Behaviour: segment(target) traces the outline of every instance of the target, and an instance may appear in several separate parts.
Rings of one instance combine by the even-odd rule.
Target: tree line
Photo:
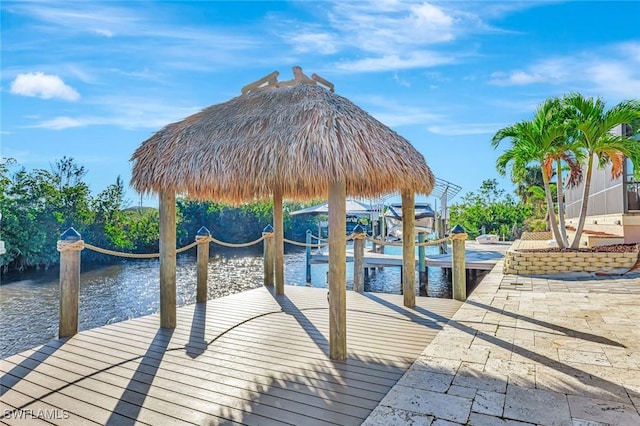
[[[50,169],[37,169],[29,170],[16,164],[15,160],[3,158],[0,162],[0,210],[2,217],[0,224],[0,239],[5,242],[6,253],[0,257],[0,269],[4,272],[34,268],[48,268],[57,264],[59,260],[56,244],[59,237],[69,227],[76,229],[88,243],[111,250],[133,253],[157,253],[159,249],[159,213],[156,208],[144,207],[131,207],[125,197],[125,188],[121,177],[95,196],[84,179],[88,170],[72,158],[64,157],[51,165]],[[259,238],[265,226],[272,223],[272,202],[255,202],[235,207],[213,202],[198,202],[178,197],[177,204],[177,248],[192,243],[201,226],[207,227],[215,238],[229,243],[244,243]],[[291,217],[288,213],[310,204],[285,202],[285,237],[299,241],[304,241],[306,229],[317,229],[316,218],[306,215]],[[118,258],[83,249],[82,254],[83,262],[96,263],[110,263]]]

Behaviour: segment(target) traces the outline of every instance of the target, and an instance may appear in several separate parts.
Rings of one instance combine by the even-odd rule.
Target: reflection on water
[[[157,260],[128,260],[114,265],[82,271],[81,278],[79,323],[80,331],[157,312],[159,308],[159,264]],[[3,284],[0,288],[0,358],[37,346],[57,337],[59,300],[58,271],[40,271],[3,277]],[[258,287],[263,284],[263,260],[260,254],[243,250],[223,251],[216,247],[209,264],[208,298],[215,298]],[[196,291],[196,275],[195,258],[188,255],[179,255],[177,267],[177,304],[182,305],[195,303]],[[399,267],[392,267],[377,271],[365,282],[365,291],[400,294],[401,290]],[[306,285],[305,252],[291,252],[285,255],[285,283],[292,285]],[[430,268],[428,296],[451,298],[451,286],[439,268]],[[312,286],[317,287],[326,287],[327,265],[312,265]],[[353,263],[347,263],[347,288],[351,289],[353,285]]]

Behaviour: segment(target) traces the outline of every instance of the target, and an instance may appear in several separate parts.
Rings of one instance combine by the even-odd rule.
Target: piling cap
[[[59,239],[62,241],[77,241],[81,240],[81,236],[73,227],[69,227],[64,233],[60,235]]]
[[[202,226],[197,232],[196,236],[200,237],[211,236],[211,232],[206,227]]]
[[[365,231],[365,229],[359,224],[355,226],[352,231],[354,233],[364,233]]]
[[[263,229],[263,233],[272,233],[274,232],[274,228],[270,225],[268,225]]]
[[[451,229],[450,233],[453,234],[461,234],[466,233],[466,231],[462,225],[458,224]]]

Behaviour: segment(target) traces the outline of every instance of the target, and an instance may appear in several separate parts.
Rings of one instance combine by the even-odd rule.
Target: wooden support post
[[[274,286],[274,230],[271,225],[267,225],[263,230],[264,242],[263,263],[264,261],[264,286]]]
[[[79,233],[72,228],[70,228],[61,235],[56,247],[60,253],[60,294],[59,317],[59,338],[74,336],[78,332],[79,303],[80,267],[80,253],[83,248],[83,242]]]
[[[404,306],[413,308],[415,305],[416,289],[415,274],[415,216],[414,193],[407,191],[402,191],[401,195],[402,199],[402,223],[403,245],[403,272],[402,283],[404,299]]]
[[[329,187],[329,269],[328,273],[329,287],[329,315],[330,337],[330,358],[336,360],[345,360],[347,355],[346,338],[346,212],[346,186],[344,182],[330,182]]]
[[[353,231],[355,235],[353,247],[354,252],[353,273],[353,291],[364,293],[364,256],[365,236],[364,229],[358,224]]]
[[[311,284],[311,248],[312,240],[311,235],[312,235],[310,230],[307,230],[306,233],[306,282],[307,284]]]
[[[198,243],[197,246],[197,286],[196,303],[206,303],[208,298],[208,270],[209,252],[211,237],[211,233],[207,228],[203,226],[198,231],[195,238]]]
[[[376,239],[378,234],[377,229],[378,227],[376,222],[373,222],[372,227],[373,240],[375,240]],[[372,253],[377,253],[378,247],[377,249],[377,244],[374,242],[372,242],[372,249],[371,247]]]
[[[384,208],[383,211],[379,219],[380,239],[384,241],[386,241],[386,230],[384,214]],[[384,254],[385,249],[385,245],[380,245],[379,250],[380,254]]]
[[[419,279],[419,283],[422,284],[426,283],[426,277],[425,254],[425,246],[421,245],[418,248],[418,263]],[[418,236],[418,243],[421,244],[425,242],[425,233],[419,231]]]
[[[275,276],[276,294],[280,295],[284,294],[284,232],[283,209],[283,202],[282,191],[279,189],[275,189],[273,194],[274,200],[273,214],[274,226],[274,246],[275,268]]]
[[[159,193],[160,235],[160,326],[163,328],[176,328],[176,210],[175,193],[171,190],[166,190]]]
[[[466,290],[466,276],[465,253],[465,243],[467,236],[463,227],[458,225],[452,229],[451,233],[453,237],[452,246],[452,276],[453,298],[460,301],[465,301],[467,297]]]

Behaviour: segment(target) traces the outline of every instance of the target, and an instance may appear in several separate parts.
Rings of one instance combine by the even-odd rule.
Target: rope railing
[[[415,247],[435,246],[443,243],[443,242],[450,241],[456,238],[453,234],[452,236],[446,237],[439,239],[426,241],[422,243],[415,243]],[[397,242],[387,241],[376,239],[372,237],[366,236],[366,240],[373,243],[377,245],[402,246],[403,246],[403,242]]]
[[[161,255],[158,253],[131,253],[123,252],[102,248],[88,243],[82,240],[76,241],[58,241],[56,249],[60,252],[72,250],[80,250],[87,249],[107,255],[129,258],[136,258],[140,259],[149,258],[157,258]],[[260,243],[266,238],[268,234],[266,234],[257,239],[246,243],[231,243],[219,240],[211,236],[198,236],[196,241],[176,250],[176,254],[184,252],[192,248],[201,243],[206,243],[213,242],[221,246],[233,248],[242,248],[251,246]],[[363,233],[353,233],[346,237],[347,241],[358,239],[364,239],[377,245],[402,246],[402,242],[394,242],[377,239],[370,237]],[[327,247],[329,243],[313,243],[309,244],[285,238],[284,242],[292,245],[304,247],[309,245],[313,248],[318,248]],[[439,239],[427,241],[423,243],[415,243],[416,247],[437,245],[455,238],[455,235]],[[312,238],[320,239],[312,235]]]
[[[61,240],[57,242],[57,249],[59,252],[70,251],[79,251],[85,249],[91,250],[102,254],[120,257],[141,259],[150,258],[158,258],[161,253],[131,253],[123,252],[102,248],[88,243],[82,240],[72,241],[67,241]],[[266,235],[252,241],[245,243],[230,243],[218,240],[210,236],[200,236],[196,237],[196,241],[176,250],[176,254],[184,252],[196,246],[201,243],[206,243],[213,242],[219,245],[227,247],[238,248],[247,247],[259,243],[265,239]]]
[[[313,248],[319,248],[328,246],[328,243],[312,243],[308,244],[305,242],[301,242],[284,238],[283,241],[289,244],[297,246],[305,247],[308,245],[312,247]]]
[[[289,244],[304,247],[311,246],[309,247],[316,248],[327,247],[330,243],[312,243],[308,244],[307,242],[301,242],[293,240],[287,239],[286,238],[282,240]],[[345,237],[347,241],[356,239],[361,238],[365,238],[364,234],[353,233]],[[312,235],[311,237],[319,240],[321,239]],[[321,240],[327,241],[325,238]]]
[[[239,248],[248,247],[256,244],[262,241],[266,238],[266,235],[264,235],[259,238],[253,241],[252,241],[245,243],[230,243],[221,241],[216,239],[212,237],[210,237],[212,242],[222,246],[234,248]]]

